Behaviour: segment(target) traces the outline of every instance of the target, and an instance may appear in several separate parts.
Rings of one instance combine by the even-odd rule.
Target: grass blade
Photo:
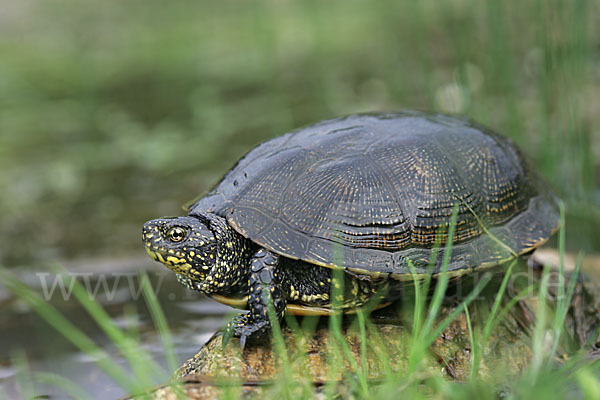
[[[140,280],[145,300],[150,311],[155,326],[160,336],[161,340],[163,346],[168,367],[170,371],[175,371],[178,367],[178,363],[176,357],[172,338],[165,315],[164,314],[154,291],[149,283],[149,277],[145,272],[140,275]]]
[[[0,268],[0,277],[4,285],[12,292],[29,305],[32,309],[68,340],[79,349],[86,354],[95,359],[98,366],[114,380],[124,388],[130,392],[134,393],[142,391],[142,386],[132,378],[129,373],[113,360],[75,325],[49,304],[39,295],[3,268]]]

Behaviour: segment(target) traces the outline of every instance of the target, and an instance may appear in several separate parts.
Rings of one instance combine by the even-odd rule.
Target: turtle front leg
[[[233,335],[240,338],[241,348],[245,346],[246,341],[259,341],[267,337],[270,330],[270,323],[267,304],[271,303],[275,311],[275,315],[280,322],[283,318],[286,306],[286,297],[283,288],[283,275],[279,268],[279,256],[261,247],[250,260],[250,269],[248,289],[249,296],[248,301],[249,312],[236,316],[230,323],[228,329],[233,330]]]

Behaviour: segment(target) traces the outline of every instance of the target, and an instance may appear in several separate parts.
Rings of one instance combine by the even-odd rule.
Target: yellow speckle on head
[[[193,257],[194,255],[195,257],[195,252],[193,251],[191,251],[190,250],[189,255]]]
[[[178,258],[173,256],[168,256],[166,260],[171,263],[174,264],[181,264],[186,263],[186,260],[182,258]]]
[[[184,264],[182,265],[177,265],[170,269],[178,273],[184,274],[188,274],[191,268],[191,265],[189,264]]]

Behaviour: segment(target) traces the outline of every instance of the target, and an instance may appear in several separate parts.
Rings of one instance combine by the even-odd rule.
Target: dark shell
[[[410,277],[410,270],[406,260],[412,260],[420,274],[425,272],[437,236],[445,243],[450,219],[454,206],[458,205],[458,217],[448,269],[458,275],[474,268],[494,265],[529,251],[545,242],[559,226],[557,199],[524,160],[511,141],[469,121],[443,115],[408,111],[402,113],[356,115],[322,122],[263,143],[247,153],[210,193],[191,206],[190,214],[213,212],[225,217],[239,233],[270,250],[285,256],[324,266],[341,266],[363,273],[391,273],[398,279]],[[436,272],[440,268],[443,249],[438,254]]]

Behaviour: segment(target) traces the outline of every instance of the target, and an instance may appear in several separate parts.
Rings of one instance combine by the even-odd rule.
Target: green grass
[[[170,373],[161,368],[142,348],[139,342],[138,332],[128,332],[118,327],[114,321],[98,303],[92,299],[82,284],[74,278],[73,293],[76,299],[89,314],[119,352],[119,356],[127,361],[128,369],[124,368],[95,343],[72,321],[43,299],[41,295],[23,283],[4,268],[0,268],[0,276],[2,283],[22,300],[54,329],[60,333],[82,353],[94,359],[99,368],[117,384],[130,393],[139,395],[143,397],[157,380],[168,381]],[[32,377],[28,376],[29,372],[23,354],[15,361],[15,367],[21,374],[25,373],[26,377],[17,382],[23,398],[34,398],[30,392],[34,390],[33,382],[45,383],[58,387],[67,393],[76,394],[85,391],[79,384],[61,376],[50,373],[39,373]],[[142,279],[143,293],[150,309],[159,333],[162,339],[170,369],[174,370],[177,365],[164,315],[146,279]],[[180,390],[174,385],[175,393]],[[59,270],[66,276],[66,270]]]
[[[384,367],[390,365],[388,355],[379,351],[382,338],[363,310],[352,320],[350,329],[357,333],[362,357],[356,358],[349,346],[342,325],[342,315],[338,313],[329,318],[329,353],[327,364],[328,378],[321,390],[326,398],[336,398],[342,393],[348,393],[357,398],[395,398],[399,395],[414,398],[496,398],[501,391],[509,398],[563,398],[567,395],[593,399],[599,388],[600,364],[586,359],[586,353],[571,348],[567,359],[557,363],[556,355],[567,354],[563,339],[566,315],[573,293],[580,266],[580,260],[567,285],[563,265],[559,269],[558,299],[551,310],[547,304],[549,270],[545,269],[536,288],[538,303],[535,325],[532,329],[531,346],[534,355],[529,366],[517,379],[504,380],[510,371],[500,371],[490,377],[479,374],[483,351],[492,333],[523,294],[531,294],[531,286],[509,300],[505,295],[508,281],[516,262],[509,262],[498,290],[489,300],[490,309],[484,322],[476,330],[471,324],[469,306],[482,292],[491,279],[487,272],[454,309],[442,318],[439,314],[448,286],[447,268],[453,244],[449,240],[444,247],[440,276],[434,282],[430,279],[414,281],[413,305],[408,304],[406,311],[413,309],[407,322],[411,329],[407,368],[402,371]],[[84,287],[77,281],[73,287],[73,294],[111,341],[129,366],[124,370],[73,323],[5,269],[0,269],[0,278],[5,285],[82,352],[95,358],[99,367],[128,392],[145,399],[157,378],[167,383],[169,373],[163,370],[141,349],[137,332],[118,328],[104,310],[90,298]],[[298,366],[307,364],[304,338],[311,336],[316,326],[300,326],[292,315],[286,318],[295,335],[297,345],[287,348],[272,306],[268,310],[272,322],[273,348],[280,371],[279,376],[269,381],[265,389],[269,396],[280,396],[284,398],[308,398],[316,395],[311,376],[295,376]],[[470,373],[465,383],[457,383],[432,372],[430,346],[460,313],[466,313],[471,348]],[[17,353],[13,361],[19,372],[17,382],[24,399],[35,396],[36,383],[52,385],[76,398],[90,397],[78,383],[52,373],[30,373],[24,353]],[[143,293],[160,336],[171,372],[176,366],[172,341],[165,317],[146,277],[142,277]],[[224,398],[238,398],[242,382],[226,375],[214,381],[216,385],[222,385]],[[377,380],[372,379],[372,365],[367,365],[365,354],[372,351],[378,364],[384,366]],[[335,286],[331,297],[335,301],[343,291],[343,285]],[[457,212],[455,207],[448,233],[452,238]],[[564,251],[564,224],[559,234],[561,257]],[[174,384],[173,392],[183,397],[183,388]],[[546,340],[549,332],[553,334],[552,341]],[[340,270],[335,279],[341,282]],[[561,207],[561,218],[564,222],[564,214]],[[341,384],[337,376],[343,376]],[[430,289],[430,282],[436,285]]]
[[[413,331],[407,372],[384,371],[383,380],[371,381],[366,364],[358,365],[342,333],[340,315],[329,317],[330,336],[335,340],[331,344],[332,355],[328,366],[332,377],[323,392],[326,398],[334,398],[339,395],[338,385],[333,378],[342,370],[346,370],[344,383],[349,387],[349,392],[358,398],[394,398],[398,396],[416,398],[497,398],[501,392],[508,398],[562,398],[569,396],[592,399],[598,389],[599,364],[586,359],[585,352],[576,352],[561,364],[555,357],[564,327],[566,311],[571,301],[580,266],[580,261],[567,284],[565,278],[563,265],[558,271],[559,279],[565,286],[559,286],[555,311],[550,318],[547,302],[549,269],[544,270],[539,285],[536,289],[539,306],[531,340],[533,355],[532,364],[515,380],[493,380],[508,376],[503,370],[491,378],[485,378],[478,374],[483,349],[491,334],[520,298],[532,292],[532,287],[528,286],[516,296],[506,301],[505,295],[507,284],[517,261],[508,264],[503,278],[481,331],[475,334],[468,316],[468,306],[490,280],[484,277],[457,307],[433,329],[439,307],[444,298],[448,282],[444,273],[436,282],[432,298],[428,302],[422,289],[428,285],[415,279],[415,310],[412,323]],[[429,346],[440,334],[461,312],[466,312],[472,352],[470,376],[467,381],[460,384],[429,373],[423,369]],[[370,321],[360,314],[355,320],[361,343],[361,355],[366,353],[366,344],[380,340]],[[281,395],[286,398],[299,383],[290,377],[287,369],[282,376],[282,380],[292,386],[282,391],[278,385],[269,394],[273,396]],[[281,332],[278,328],[274,332],[275,351],[288,363],[288,352],[298,350],[284,349]],[[563,223],[560,234],[561,239],[561,257],[564,250],[564,213],[561,205],[561,218]],[[451,246],[451,242],[446,245],[442,269],[447,268]],[[554,332],[553,342],[549,345],[545,337],[546,332]],[[383,366],[388,364],[385,354],[377,354]],[[424,324],[418,317],[425,313],[427,317]]]

